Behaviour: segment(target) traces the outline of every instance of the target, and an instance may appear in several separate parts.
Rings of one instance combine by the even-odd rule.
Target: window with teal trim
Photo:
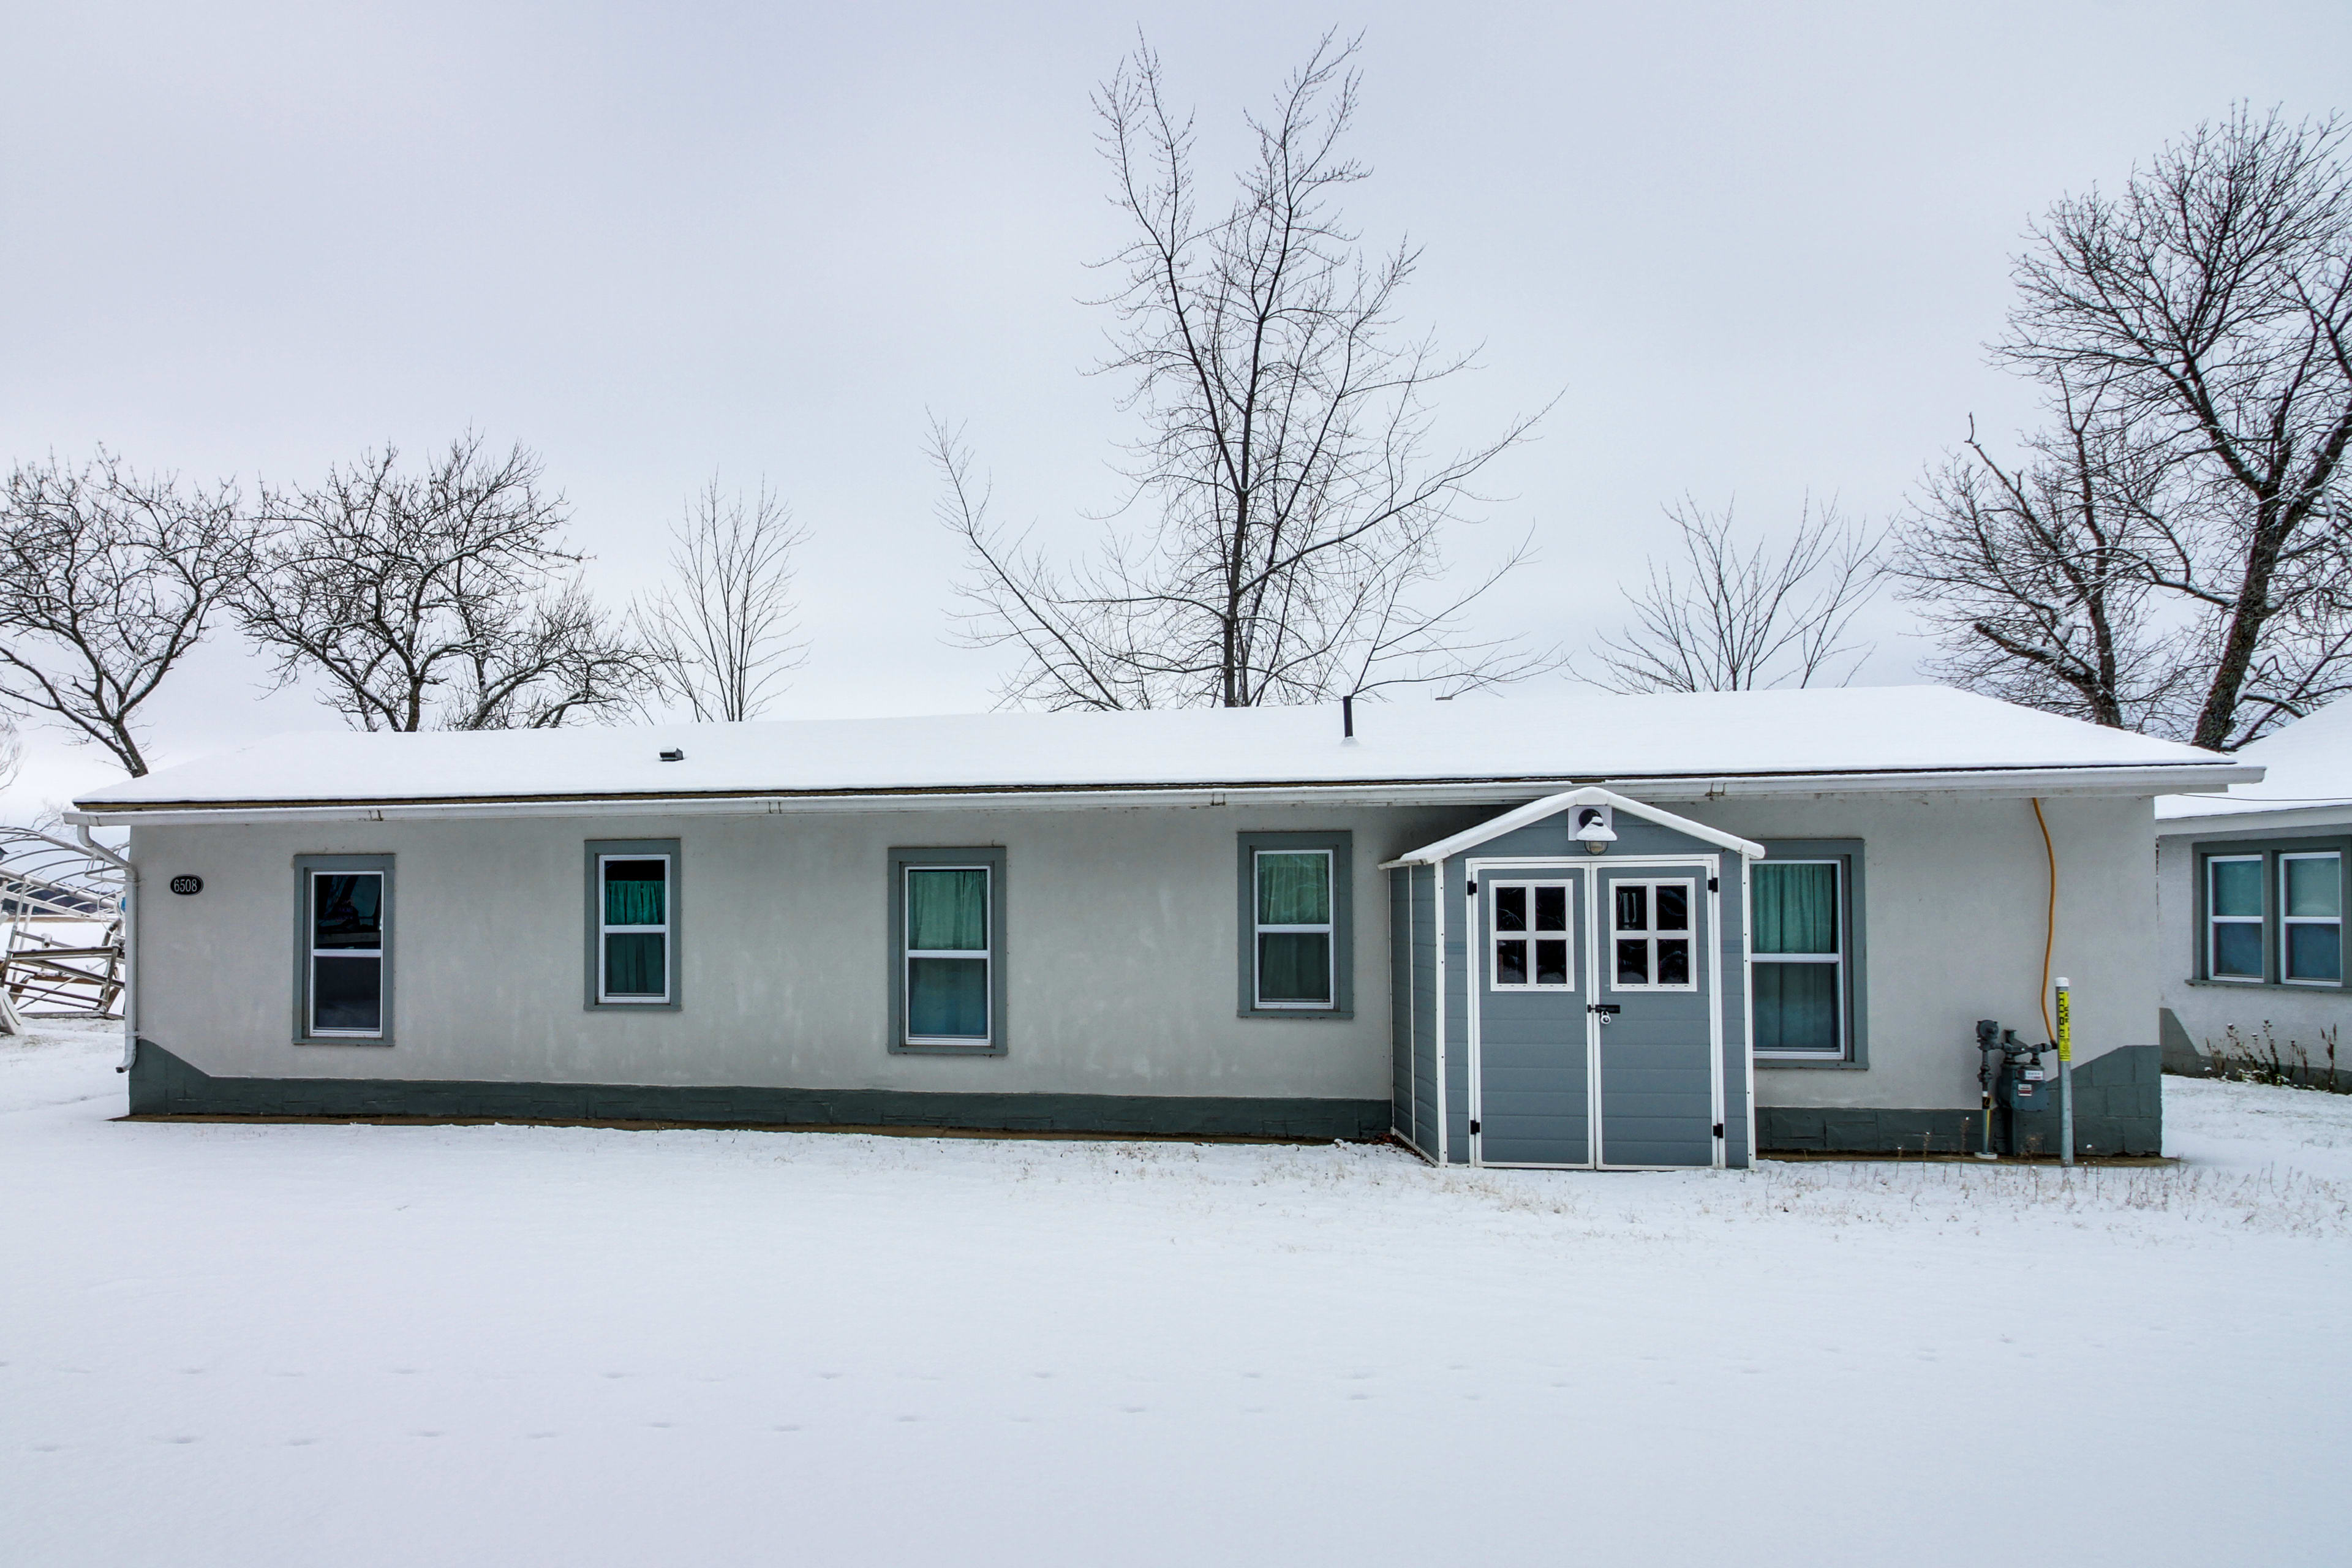
[[[1765,1055],[1836,1058],[1845,1055],[1847,1037],[1847,949],[1841,861],[1821,860],[1761,861],[1750,868],[1752,988],[1756,1052]]]
[[[671,993],[670,857],[665,854],[602,854],[597,860],[602,908],[600,929],[598,1001],[609,1005],[667,1004]]]

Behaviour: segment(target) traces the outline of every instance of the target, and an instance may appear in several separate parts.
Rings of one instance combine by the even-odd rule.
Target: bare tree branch
[[[684,520],[673,527],[672,581],[639,605],[635,616],[641,637],[653,658],[654,699],[684,707],[699,721],[740,721],[758,716],[772,698],[776,680],[805,661],[807,643],[795,641],[793,555],[808,537],[785,507],[762,486],[751,499],[722,492],[716,476],[689,501]]]
[[[648,658],[595,603],[573,574],[583,559],[557,542],[565,516],[562,498],[540,492],[541,462],[520,446],[494,459],[471,433],[458,438],[424,472],[403,471],[394,447],[331,471],[317,488],[266,493],[271,531],[237,610],[248,633],[272,655],[281,685],[310,676],[324,682],[323,700],[359,729],[395,731],[554,727],[581,717],[610,719],[630,709],[652,679]]]
[[[79,468],[50,459],[14,469],[0,510],[0,699],[24,711],[44,713],[83,741],[103,746],[135,777],[149,771],[138,736],[137,713],[179,661],[202,640],[220,605],[240,587],[252,565],[252,532],[234,487],[184,484],[175,475],[139,475],[104,449]]]
[[[1489,442],[1433,456],[1431,392],[1468,362],[1442,356],[1427,340],[1395,343],[1394,300],[1418,261],[1412,247],[1370,257],[1339,219],[1337,197],[1367,172],[1338,151],[1356,110],[1355,46],[1328,35],[1283,87],[1271,118],[1249,117],[1256,154],[1230,208],[1205,222],[1198,212],[1191,123],[1169,106],[1158,57],[1144,45],[1096,95],[1099,138],[1133,239],[1107,262],[1123,279],[1103,300],[1118,321],[1105,371],[1129,380],[1122,404],[1145,427],[1129,449],[1127,504],[1150,515],[1148,527],[1110,531],[1092,556],[1064,567],[992,525],[960,435],[934,423],[929,449],[945,485],[940,515],[963,542],[970,568],[959,627],[972,646],[1016,647],[1022,661],[1002,693],[1006,701],[1087,709],[1300,702],[1419,682],[1460,690],[1512,679],[1557,663],[1552,654],[1466,634],[1465,614],[1488,586],[1527,556],[1524,543],[1471,590],[1429,602],[1450,574],[1443,543],[1475,502],[1475,477],[1528,434],[1535,419],[1517,419]]]
[[[1688,497],[1666,510],[1678,531],[1683,563],[1650,562],[1646,584],[1625,591],[1633,618],[1621,632],[1598,639],[1596,684],[1624,692],[1738,690],[1846,680],[1870,650],[1847,641],[1852,622],[1876,592],[1880,537],[1841,518],[1833,502],[1816,510],[1808,499],[1786,543],[1775,550],[1761,540],[1743,544],[1730,507],[1711,514]]]

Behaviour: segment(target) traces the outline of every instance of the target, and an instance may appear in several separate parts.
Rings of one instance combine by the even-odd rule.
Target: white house
[[[2344,921],[2352,874],[2352,702],[2338,702],[2244,748],[2237,758],[2267,770],[2261,784],[2168,796],[2157,802],[2164,1038],[2167,1060],[2178,1069],[2202,1070],[2218,1056],[2257,1058],[2301,1076],[2336,1069],[2352,1081],[2352,1000],[2345,987]]]
[[[1740,1164],[1762,1149],[1957,1149],[1980,1136],[1975,1022],[1990,1018],[2039,1038],[2046,958],[2072,980],[2085,1150],[2152,1150],[2159,1137],[2152,800],[2260,776],[2234,760],[1930,687],[1645,697],[1586,694],[1374,705],[1328,707],[457,733],[292,735],[92,793],[75,820],[129,828],[135,884],[130,1104],[136,1114],[406,1114],[1402,1138],[1434,1161],[1570,1166]]]

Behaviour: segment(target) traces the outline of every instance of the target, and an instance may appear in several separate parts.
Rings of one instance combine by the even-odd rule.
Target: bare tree
[[[1853,621],[1876,591],[1878,537],[1841,517],[1833,503],[1816,510],[1808,500],[1786,543],[1744,542],[1735,524],[1733,507],[1711,514],[1687,498],[1666,510],[1678,532],[1682,563],[1651,561],[1645,585],[1626,592],[1633,616],[1622,632],[1599,639],[1594,683],[1624,692],[1733,690],[1843,682],[1870,650],[1847,640]]]
[[[1144,44],[1095,95],[1100,142],[1132,239],[1106,263],[1122,280],[1104,300],[1118,321],[1105,371],[1129,380],[1124,402],[1144,426],[1129,448],[1127,510],[1142,508],[1149,525],[1109,532],[1094,554],[1065,566],[995,527],[960,438],[935,424],[930,450],[946,483],[941,515],[969,550],[963,633],[976,646],[1012,645],[1023,657],[1003,694],[1010,701],[1097,709],[1298,702],[1423,681],[1460,690],[1517,678],[1553,662],[1506,640],[1475,640],[1463,630],[1464,611],[1526,552],[1524,544],[1468,588],[1448,592],[1444,541],[1475,501],[1474,478],[1528,435],[1533,419],[1519,419],[1483,444],[1433,457],[1431,392],[1467,361],[1440,354],[1428,339],[1396,342],[1394,307],[1419,258],[1411,246],[1370,256],[1339,216],[1338,197],[1368,172],[1339,151],[1358,103],[1353,45],[1327,35],[1284,86],[1270,118],[1247,117],[1255,153],[1230,205],[1203,215],[1193,173],[1193,127],[1169,106],[1159,58]]]
[[[2000,354],[2056,387],[2097,387],[2118,426],[2146,448],[2130,462],[2166,468],[2165,506],[2150,512],[2143,568],[2149,583],[2204,618],[2210,642],[2183,654],[2198,662],[2200,690],[2186,733],[2199,745],[2231,750],[2352,684],[2352,605],[2347,605],[2348,507],[2343,464],[2352,436],[2352,170],[2343,157],[2347,127],[2338,119],[2293,123],[2242,110],[2167,148],[2118,195],[2070,197],[2055,205],[2015,268],[2020,295]]]
[[[2105,386],[2080,393],[2057,377],[2054,426],[2027,438],[2023,459],[2007,465],[1986,448],[1972,426],[1966,447],[1929,473],[1903,523],[1894,571],[1947,646],[1936,673],[1965,688],[2111,727],[2175,733],[2190,723],[2210,661],[2200,668],[2200,617],[2184,616],[2152,582],[2148,561],[2167,542],[2162,519],[2179,516],[2179,463],[2111,411]]]
[[[651,658],[656,699],[684,707],[699,721],[740,721],[759,716],[782,674],[805,662],[807,644],[794,639],[793,554],[808,537],[786,507],[762,486],[752,498],[723,492],[716,477],[688,502],[684,519],[673,527],[672,581],[638,605],[637,623]]]
[[[91,462],[76,467],[50,459],[14,468],[0,507],[0,699],[26,712],[40,713],[110,752],[133,777],[149,771],[139,738],[138,711],[203,636],[251,568],[251,532],[234,487],[184,484],[174,475],[141,475],[102,448]]]
[[[0,712],[0,790],[5,790],[14,783],[21,768],[23,752],[21,737],[12,718],[5,712]]]
[[[399,731],[546,727],[626,711],[649,681],[648,658],[597,605],[575,576],[583,558],[559,542],[566,514],[562,498],[541,490],[541,462],[521,446],[493,458],[472,433],[457,439],[423,472],[402,470],[394,447],[332,470],[318,487],[267,494],[271,532],[238,610],[247,632],[271,654],[281,685],[309,677],[323,682],[325,701],[360,729]]]

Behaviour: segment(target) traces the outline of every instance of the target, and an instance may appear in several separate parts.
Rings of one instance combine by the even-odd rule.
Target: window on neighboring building
[[[390,1039],[390,963],[392,860],[389,857],[315,856],[298,858],[300,971],[297,1023],[298,1039],[320,1042],[361,1041],[381,1044]]]
[[[1688,879],[1649,880],[1612,879],[1610,883],[1611,952],[1613,956],[1612,990],[1689,991],[1697,989],[1693,913],[1694,882]]]
[[[591,1009],[678,1009],[680,1001],[680,847],[677,839],[588,841],[586,847],[587,892],[586,1005]]]
[[[907,848],[891,850],[891,1050],[919,1053],[1002,1053],[1004,1047],[1005,971],[1004,852],[1001,847],[968,848]]]
[[[1240,834],[1240,1011],[1244,1016],[1351,1017],[1351,837],[1346,833],[1285,832]]]
[[[1750,867],[1751,961],[1756,1050],[1762,1053],[1842,1056],[1845,1049],[1845,953],[1841,860],[1779,860],[1769,859]]]
[[[1488,895],[1491,952],[1489,986],[1498,990],[1565,990],[1573,989],[1570,885],[1566,882],[1517,881],[1498,882],[1481,877]]]
[[[2210,978],[2260,981],[2264,978],[2263,931],[2265,923],[2263,856],[2215,856],[2206,861],[2208,882],[2208,972]]]
[[[2335,852],[2282,853],[2281,868],[2282,978],[2288,983],[2341,984],[2343,974],[2341,856]]]

